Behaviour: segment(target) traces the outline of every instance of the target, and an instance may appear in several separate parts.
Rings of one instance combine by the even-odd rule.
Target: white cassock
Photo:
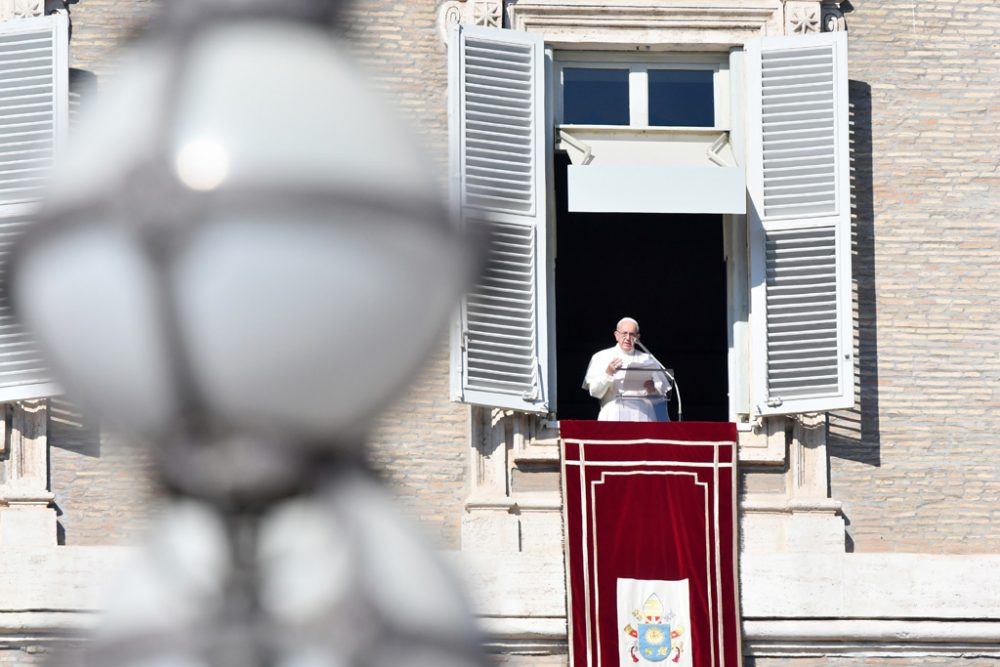
[[[656,412],[657,405],[663,402],[670,389],[669,383],[661,372],[652,375],[657,393],[651,395],[643,388],[636,387],[634,382],[626,383],[629,374],[625,370],[631,367],[649,369],[658,367],[656,361],[648,354],[639,351],[627,352],[616,346],[595,353],[592,357],[586,373],[583,386],[592,396],[600,401],[599,421],[659,421]],[[608,364],[616,357],[622,359],[622,366],[613,376],[609,376],[606,371]]]

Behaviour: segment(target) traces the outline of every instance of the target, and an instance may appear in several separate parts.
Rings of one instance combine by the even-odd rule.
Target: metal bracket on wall
[[[559,138],[561,143],[565,143],[583,153],[580,165],[587,165],[591,163],[594,157],[591,146],[584,142],[577,139],[563,129],[558,129]]]

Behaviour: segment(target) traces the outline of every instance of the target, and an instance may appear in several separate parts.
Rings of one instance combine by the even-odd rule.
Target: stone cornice
[[[716,0],[712,2],[697,2],[690,0],[633,0],[619,5],[597,0],[516,0],[507,6],[510,28],[544,34],[547,43],[563,48],[618,48],[636,45],[669,45],[673,48],[724,48],[741,44],[751,37],[784,34],[784,3],[780,0]]]
[[[747,40],[756,37],[847,30],[843,14],[851,9],[849,3],[833,0],[627,0],[618,4],[605,0],[507,0],[447,0],[439,6],[439,26],[443,39],[449,26],[457,24],[503,27],[542,34],[549,46],[567,49],[718,50],[743,45]]]

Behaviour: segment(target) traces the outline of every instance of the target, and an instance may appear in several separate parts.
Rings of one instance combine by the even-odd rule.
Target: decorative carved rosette
[[[0,21],[15,19],[29,18],[43,15],[45,4],[43,0],[0,0]]]
[[[439,27],[443,39],[446,39],[447,31],[453,25],[460,24],[500,28],[503,27],[503,0],[449,0],[441,5],[438,16]]]
[[[786,35],[799,34],[818,33],[821,29],[821,10],[819,1],[791,1],[785,2]]]

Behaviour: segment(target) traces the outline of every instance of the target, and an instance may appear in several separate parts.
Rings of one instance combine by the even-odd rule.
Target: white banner
[[[617,578],[617,613],[619,633],[619,667],[630,667],[652,663],[662,663],[664,667],[692,667],[690,635],[690,597],[688,580],[648,580]]]

